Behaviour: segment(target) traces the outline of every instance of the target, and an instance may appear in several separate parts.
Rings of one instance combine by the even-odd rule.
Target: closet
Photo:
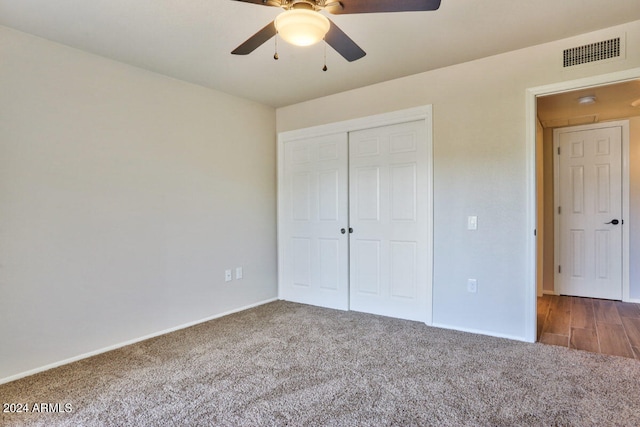
[[[432,233],[432,193],[431,112],[430,106],[405,111],[281,134],[279,138],[278,215],[279,297],[285,300],[345,310],[352,310],[431,323]]]

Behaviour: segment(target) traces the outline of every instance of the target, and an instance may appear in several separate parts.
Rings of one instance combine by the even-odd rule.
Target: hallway
[[[537,311],[537,337],[539,342],[593,352],[640,359],[640,305],[615,301],[566,296],[545,295],[538,298]]]

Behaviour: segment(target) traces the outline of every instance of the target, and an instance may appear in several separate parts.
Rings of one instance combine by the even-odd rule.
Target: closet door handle
[[[341,228],[340,232],[342,233],[340,234],[345,234],[346,233],[346,229],[345,228]]]
[[[350,234],[353,233],[353,228],[349,227],[349,232]]]
[[[619,224],[619,220],[618,219],[614,219],[609,222],[605,223],[606,224],[610,224],[617,225]]]

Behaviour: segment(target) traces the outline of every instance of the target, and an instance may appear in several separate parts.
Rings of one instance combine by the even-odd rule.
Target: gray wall
[[[0,278],[0,380],[28,371],[276,297],[275,184],[275,109],[165,77],[0,27]],[[224,269],[243,266],[243,280],[224,283]]]

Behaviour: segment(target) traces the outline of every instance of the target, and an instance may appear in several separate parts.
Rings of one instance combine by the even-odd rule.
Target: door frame
[[[426,164],[427,170],[427,198],[428,250],[426,262],[429,273],[427,279],[427,312],[425,317],[427,326],[433,323],[433,165],[432,104],[359,118],[278,133],[277,140],[277,189],[284,188],[284,144],[290,141],[307,138],[339,133],[344,133],[384,126],[422,120],[425,124],[428,158]],[[282,290],[284,285],[281,274],[283,267],[282,245],[279,243],[283,237],[281,226],[283,208],[278,189],[277,200],[277,249],[278,259],[277,263],[278,275],[278,298],[282,299]]]
[[[536,235],[537,212],[536,191],[536,131],[537,109],[536,97],[550,95],[598,86],[633,80],[640,78],[640,67],[626,70],[541,86],[528,88],[525,93],[526,159],[527,191],[527,215],[526,228],[527,242],[526,295],[526,322],[525,339],[530,342],[536,342],[537,318],[537,293],[536,270],[537,266]],[[640,303],[640,300],[629,300],[629,281],[628,272],[625,278],[623,269],[623,301]],[[628,217],[628,212],[623,212],[624,216]],[[628,265],[628,258],[625,264]]]
[[[569,132],[602,129],[606,128],[617,127],[621,127],[621,154],[622,168],[621,172],[622,210],[622,220],[627,220],[627,226],[622,225],[622,281],[621,285],[622,289],[622,301],[629,301],[629,217],[630,172],[629,169],[629,120],[617,120],[613,121],[575,126],[570,126],[554,129],[553,138],[554,159],[559,145],[559,135],[561,130],[566,130]],[[554,190],[554,238],[554,267],[560,264],[560,223],[556,207],[559,205],[559,166],[558,162],[554,162],[554,176],[553,180]],[[559,274],[556,268],[554,268],[554,293],[558,295],[558,289],[557,285],[559,278]]]

